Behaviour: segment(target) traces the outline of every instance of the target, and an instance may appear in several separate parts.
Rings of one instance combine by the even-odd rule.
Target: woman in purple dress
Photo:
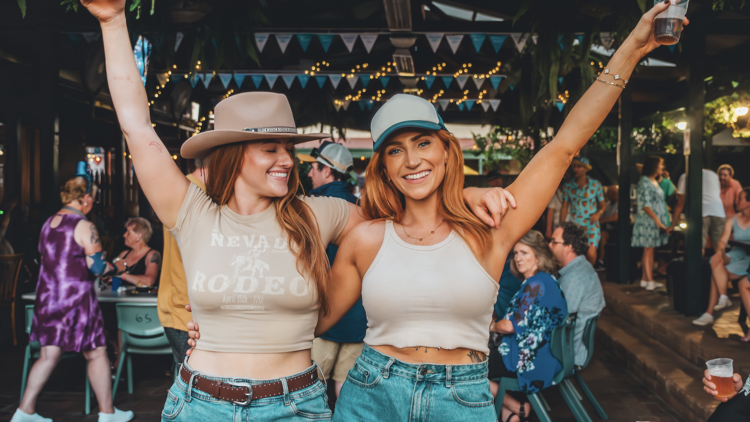
[[[40,235],[39,252],[43,256],[37,287],[33,321],[29,341],[38,341],[41,345],[40,357],[31,368],[26,389],[19,407],[13,417],[11,422],[40,421],[52,421],[35,413],[36,400],[44,385],[64,352],[82,352],[88,362],[88,377],[100,407],[99,421],[128,421],[133,418],[133,413],[119,410],[113,407],[110,374],[102,314],[98,304],[94,284],[96,276],[108,274],[114,271],[114,267],[103,259],[102,248],[96,228],[85,216],[92,209],[97,191],[86,171],[85,163],[80,163],[78,174],[66,182],[61,191],[62,202],[67,205],[45,222]]]

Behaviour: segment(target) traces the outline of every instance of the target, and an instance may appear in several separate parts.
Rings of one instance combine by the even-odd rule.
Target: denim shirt
[[[597,274],[584,255],[579,255],[567,265],[559,270],[560,277],[559,282],[561,288],[565,295],[569,313],[577,312],[578,314],[575,326],[575,364],[581,367],[585,364],[588,352],[582,338],[587,321],[601,312],[605,304],[601,283]]]

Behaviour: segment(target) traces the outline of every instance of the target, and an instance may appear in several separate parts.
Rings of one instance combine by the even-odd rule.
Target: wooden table
[[[97,292],[98,301],[104,303],[148,303],[157,304],[157,296],[149,294],[141,294],[127,295],[125,291],[113,292],[110,288]],[[21,296],[24,300],[34,301],[36,298],[36,293],[28,293]],[[133,290],[135,287],[127,287],[126,290]]]

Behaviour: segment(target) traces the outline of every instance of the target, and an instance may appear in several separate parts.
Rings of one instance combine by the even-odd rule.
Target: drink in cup
[[[112,284],[111,288],[113,292],[114,292],[118,291],[121,286],[122,282],[122,281],[121,277],[117,276],[114,276],[111,278]]]
[[[717,393],[716,397],[720,398],[733,396],[735,392],[734,390],[733,373],[733,359],[720,358],[711,360],[706,363],[711,380],[710,380],[715,386]]]
[[[688,6],[688,0],[670,0],[670,5],[668,9],[657,16],[654,23],[654,36],[656,41],[663,45],[674,45],[679,41],[683,27],[683,22]],[[663,2],[660,0],[655,0],[654,5]]]

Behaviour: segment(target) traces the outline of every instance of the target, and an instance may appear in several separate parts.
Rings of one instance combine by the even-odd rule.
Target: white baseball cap
[[[350,171],[353,166],[353,159],[351,154],[345,146],[340,144],[328,141],[324,141],[319,147],[313,149],[311,154],[298,154],[297,157],[301,162],[319,162],[341,173],[346,174]]]
[[[371,122],[371,132],[374,143],[373,149],[377,151],[382,146],[384,142],[394,131],[405,128],[418,128],[434,130],[447,130],[442,120],[433,104],[426,100],[417,96],[405,94],[397,94],[387,101],[376,113]]]

